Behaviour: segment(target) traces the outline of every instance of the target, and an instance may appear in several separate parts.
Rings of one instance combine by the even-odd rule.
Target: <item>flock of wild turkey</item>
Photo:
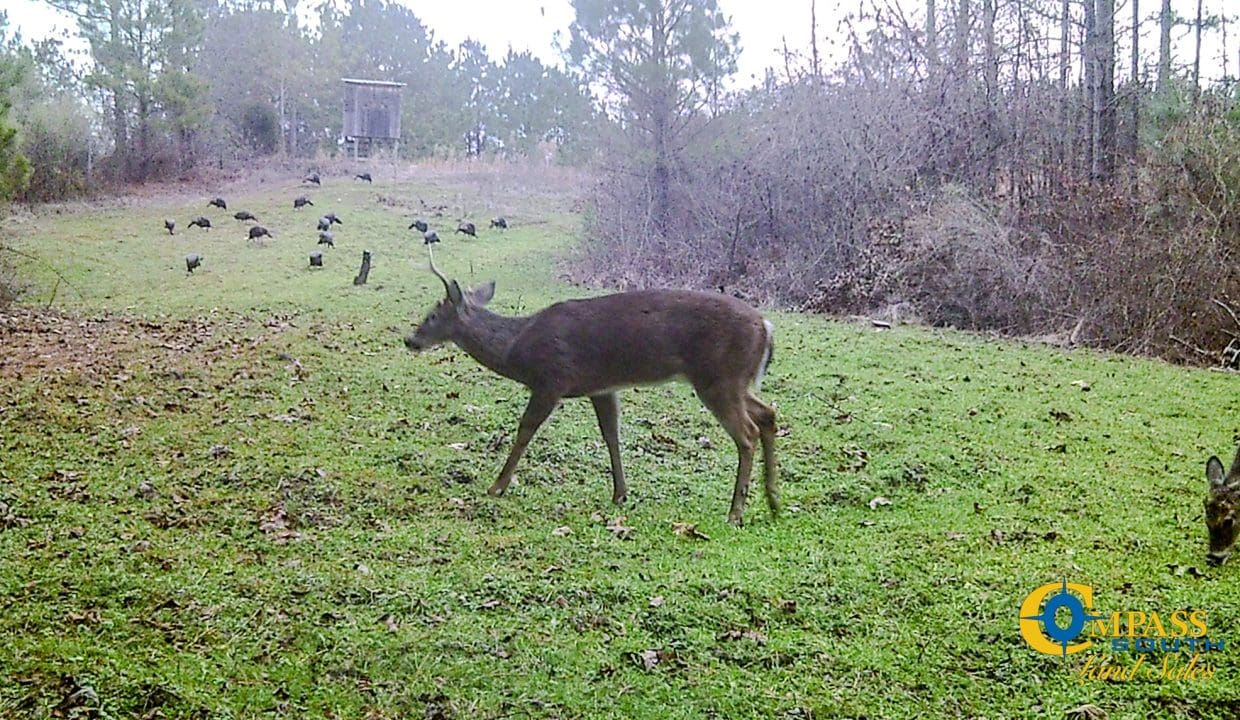
[[[318,244],[335,248],[332,226],[344,223],[333,211],[320,216],[317,224]],[[245,210],[238,210],[232,216],[238,221],[255,223],[248,228],[248,239],[259,242],[264,237],[274,238],[273,234],[261,224],[254,214]],[[440,242],[439,234],[423,218],[415,218],[407,228],[422,232],[424,244],[429,245]],[[188,253],[185,258],[187,270],[190,274],[203,263],[203,256],[198,253]],[[477,228],[472,222],[461,221],[454,232],[477,238]],[[211,220],[204,216],[196,216],[187,225],[206,230],[212,227]],[[315,204],[307,197],[303,195],[293,199],[293,209],[298,210]],[[509,226],[505,217],[492,218],[489,226],[493,229],[506,230]],[[208,206],[227,211],[228,207],[224,198],[216,197],[208,202]],[[322,185],[319,173],[312,173],[303,179],[303,183],[316,186]],[[322,267],[322,253],[313,251],[310,255],[310,266]],[[164,226],[170,236],[175,234],[176,220],[164,219]],[[374,182],[370,173],[355,174],[354,179],[369,183]],[[445,208],[441,206],[436,210],[441,211]]]

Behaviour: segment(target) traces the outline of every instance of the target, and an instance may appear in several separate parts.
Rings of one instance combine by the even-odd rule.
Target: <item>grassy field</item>
[[[1240,566],[1205,566],[1204,459],[1232,453],[1240,436],[1240,377],[1140,360],[905,327],[889,330],[776,311],[777,352],[762,395],[778,407],[785,515],[773,522],[756,492],[742,530],[725,525],[735,449],[686,386],[668,385],[625,392],[622,437],[630,504],[612,508],[606,456],[588,402],[568,401],[535,438],[507,498],[487,498],[527,395],[451,347],[413,356],[400,341],[443,290],[425,269],[419,237],[404,229],[424,201],[449,205],[438,264],[466,284],[498,279],[495,309],[511,315],[585,292],[559,281],[556,262],[580,236],[579,220],[548,188],[533,196],[486,178],[458,177],[435,184],[325,182],[308,211],[292,211],[296,182],[281,179],[235,191],[228,213],[206,213],[206,197],[176,196],[8,220],[5,241],[43,260],[23,266],[34,282],[25,308],[0,317],[0,717],[208,718],[784,717],[1235,717],[1240,711]],[[1216,672],[1210,679],[1105,681],[1080,678],[1085,653],[1064,658],[1035,653],[1018,634],[1018,605],[1035,587],[1063,580],[1093,586],[1098,611],[1205,609],[1210,631],[1227,649],[1202,657]],[[316,216],[333,209],[345,219],[322,271],[306,269]],[[460,213],[481,224],[502,211],[514,229],[470,239],[446,232]],[[251,209],[277,236],[261,246],[247,242],[232,208]],[[363,247],[375,251],[369,284],[352,286]],[[209,233],[184,226],[200,212],[217,224]],[[183,269],[187,251],[206,258],[193,276]],[[178,218],[177,235],[163,235],[162,218]]]

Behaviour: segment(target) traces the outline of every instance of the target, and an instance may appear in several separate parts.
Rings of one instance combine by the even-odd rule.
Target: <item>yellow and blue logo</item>
[[[1023,600],[1020,610],[1020,632],[1025,641],[1035,650],[1047,654],[1066,656],[1089,648],[1094,643],[1090,641],[1074,642],[1085,631],[1087,623],[1105,619],[1101,616],[1092,614],[1093,604],[1093,590],[1091,586],[1073,583],[1069,584],[1065,578],[1061,583],[1050,583],[1037,588]],[[1066,610],[1066,624],[1059,624],[1060,614]]]
[[[1095,648],[1081,667],[1073,671],[1082,680],[1200,680],[1213,679],[1216,668],[1205,659],[1209,654],[1225,651],[1224,639],[1209,637],[1208,614],[1205,610],[1178,609],[1168,614],[1150,610],[1124,610],[1102,613],[1095,608],[1095,591],[1090,585],[1064,581],[1045,584],[1033,590],[1022,601],[1019,612],[1019,633],[1030,648],[1040,653],[1064,657]]]

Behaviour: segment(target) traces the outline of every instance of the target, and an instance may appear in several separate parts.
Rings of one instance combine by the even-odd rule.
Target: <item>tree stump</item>
[[[360,269],[358,274],[355,278],[353,284],[356,286],[364,285],[366,283],[370,269],[371,253],[369,250],[364,250],[362,254],[362,260]]]

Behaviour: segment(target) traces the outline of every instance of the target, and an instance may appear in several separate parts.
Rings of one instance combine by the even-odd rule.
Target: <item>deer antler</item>
[[[446,294],[451,293],[449,280],[441,273],[434,263],[433,254],[431,245],[426,245],[431,270],[441,281],[444,285]]]

